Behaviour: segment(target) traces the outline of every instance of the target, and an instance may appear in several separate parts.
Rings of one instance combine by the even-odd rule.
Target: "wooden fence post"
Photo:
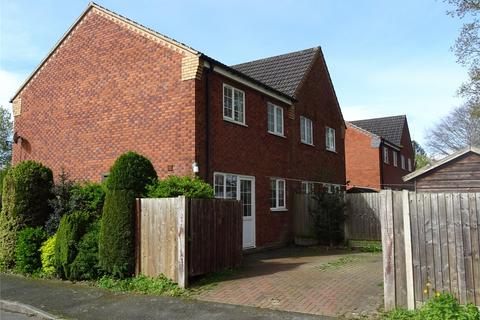
[[[184,288],[188,285],[188,278],[187,255],[187,244],[186,240],[187,224],[189,201],[191,201],[183,196],[181,196],[176,199],[177,213],[177,261],[178,283],[179,287]]]
[[[395,258],[394,245],[393,222],[393,195],[391,190],[383,190],[380,195],[381,207],[380,213],[381,213],[382,250],[383,258],[384,282],[384,295],[385,311],[393,310],[396,306],[396,297],[395,274]]]
[[[412,242],[411,231],[410,215],[410,211],[409,190],[403,190],[402,198],[403,215],[404,237],[405,260],[406,272],[407,304],[408,309],[411,310],[415,309],[414,285],[413,274]]]
[[[141,271],[141,200],[140,198],[136,198],[135,209],[135,275],[139,275]]]

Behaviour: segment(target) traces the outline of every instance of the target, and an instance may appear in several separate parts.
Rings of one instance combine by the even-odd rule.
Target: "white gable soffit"
[[[213,71],[226,77],[258,91],[266,95],[274,98],[288,105],[292,105],[293,102],[267,89],[248,80],[233,73],[222,67],[217,65],[213,65]],[[204,61],[204,66],[210,69],[211,63],[207,61]]]
[[[480,148],[476,147],[468,147],[466,148],[458,151],[438,161],[431,165],[428,165],[409,174],[403,177],[403,181],[408,181],[419,176],[424,174],[449,162],[454,160],[470,152],[480,155]]]
[[[90,3],[80,16],[64,34],[51,50],[24,82],[10,100],[11,103],[23,90],[28,84],[48,62],[55,54],[58,49],[63,46],[64,42],[69,39],[71,35],[81,23],[86,16],[92,13],[98,14],[118,24],[144,36],[152,41],[156,41],[169,48],[185,55],[189,54],[198,56],[200,53],[192,48],[165,36],[124,17],[106,9],[94,3]]]

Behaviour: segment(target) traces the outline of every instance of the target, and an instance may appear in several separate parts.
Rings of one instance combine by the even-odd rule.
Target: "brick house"
[[[415,163],[414,158],[414,152],[411,140],[406,115],[361,120],[347,122],[347,128],[345,142],[346,174],[348,183],[348,189],[370,189],[374,190],[387,189],[393,189],[398,190],[406,188],[412,188],[411,183],[403,181],[402,177],[410,172],[414,170]]]
[[[32,158],[50,167],[56,176],[63,168],[73,179],[99,181],[120,154],[132,150],[144,155],[152,161],[160,177],[195,174],[213,185],[217,197],[240,199],[244,206],[244,248],[263,247],[284,243],[292,240],[293,194],[303,191],[309,192],[318,185],[336,186],[345,185],[345,166],[344,141],[345,125],[321,49],[314,48],[233,66],[227,66],[189,47],[95,4],[90,4],[84,12],[12,98],[16,139],[13,152],[13,163]]]

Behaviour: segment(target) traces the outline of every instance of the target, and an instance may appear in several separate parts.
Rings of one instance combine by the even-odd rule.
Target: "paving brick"
[[[245,267],[230,280],[223,281],[217,287],[201,293],[198,298],[202,300],[283,310],[330,316],[342,315],[349,317],[359,313],[366,314],[375,314],[383,304],[383,288],[379,285],[383,280],[382,258],[381,254],[342,252],[332,252],[332,255],[314,255],[320,251],[313,249],[295,248],[294,247],[246,256]],[[353,257],[353,261],[343,266],[322,270],[317,267],[346,255]]]

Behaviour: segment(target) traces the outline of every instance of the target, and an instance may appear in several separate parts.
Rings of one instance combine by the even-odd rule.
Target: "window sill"
[[[247,127],[249,126],[244,123],[237,121],[224,117],[223,119],[224,121],[239,125],[242,126]]]
[[[301,143],[308,146],[314,147],[316,146],[312,143],[309,143],[302,141],[301,142]]]
[[[270,134],[276,136],[281,137],[286,139],[286,136],[282,134],[269,131],[267,132]]]
[[[273,212],[285,212],[289,210],[286,208],[270,208],[270,211]]]
[[[336,154],[337,154],[339,153],[335,150],[329,149],[327,147],[326,151]]]

